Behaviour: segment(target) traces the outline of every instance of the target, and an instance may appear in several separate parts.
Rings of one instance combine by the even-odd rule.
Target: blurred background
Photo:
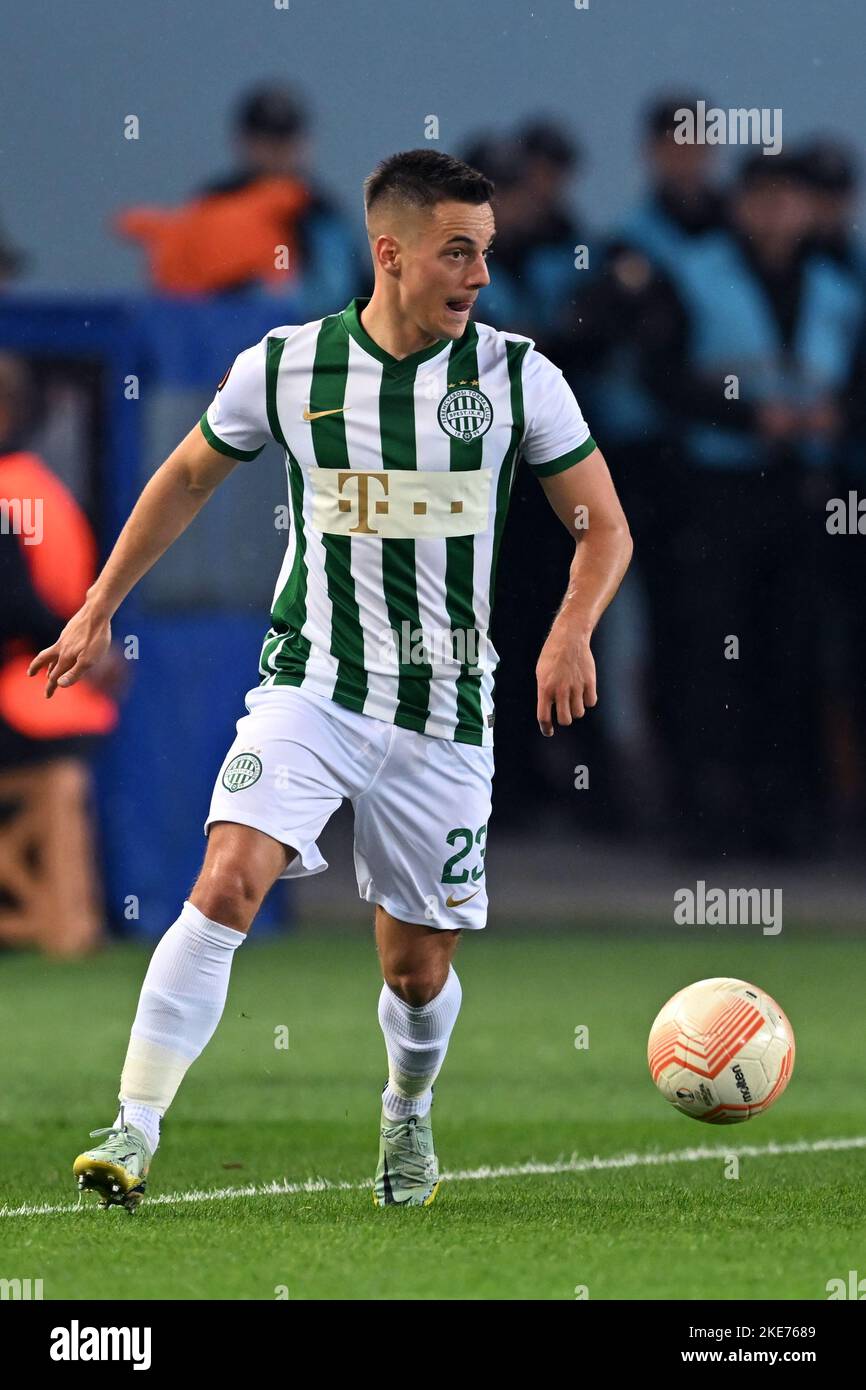
[[[286,535],[276,522],[286,494],[277,448],[237,472],[116,615],[112,657],[84,683],[46,703],[25,667],[77,608],[146,480],[202,413],[233,356],[273,326],[317,318],[372,290],[360,184],[380,158],[423,145],[465,157],[495,180],[497,236],[476,318],[531,337],[565,372],[612,470],[636,539],[632,570],[595,636],[600,703],[583,721],[545,741],[535,725],[535,659],[565,587],[572,545],[524,468],[518,475],[499,571],[497,763],[490,840],[491,926],[605,919],[670,923],[676,887],[697,881],[784,888],[788,917],[861,925],[866,819],[866,564],[857,503],[866,482],[866,283],[860,18],[852,0],[836,0],[831,24],[806,0],[739,3],[688,10],[675,2],[495,3],[386,7],[344,0],[251,7],[236,0],[117,7],[98,0],[73,14],[39,1],[0,22],[6,81],[0,160],[0,942],[74,954],[111,935],[158,937],[174,919],[201,863],[210,790],[252,684]],[[322,838],[330,873],[269,894],[258,925],[264,936],[306,921],[347,926],[369,921],[354,884],[346,807]],[[782,148],[677,143],[674,112],[697,104],[781,113]]]

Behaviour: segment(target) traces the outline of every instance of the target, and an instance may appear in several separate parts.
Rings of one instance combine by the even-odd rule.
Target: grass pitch
[[[47,962],[31,955],[6,955],[0,962],[0,1045],[4,1062],[0,1164],[0,1278],[42,1278],[45,1299],[572,1299],[584,1287],[590,1299],[825,1299],[827,1280],[866,1272],[866,1106],[862,1078],[862,996],[866,942],[812,937],[748,940],[740,929],[698,938],[618,935],[497,936],[495,927],[461,942],[455,959],[465,999],[436,1092],[433,1130],[445,1180],[430,1209],[375,1209],[368,1182],[375,1167],[384,1047],[375,1012],[380,982],[373,938],[297,937],[245,944],[236,956],[227,1008],[214,1040],[189,1073],[166,1120],[146,1199],[137,1214],[98,1211],[91,1196],[79,1208],[70,1166],[93,1128],[114,1122],[117,1081],[149,951],[124,944],[80,963]],[[774,1111],[745,1125],[722,1128],[697,1124],[669,1109],[648,1078],[646,1036],[656,1011],[681,985],[714,974],[737,974],[766,988],[789,1014],[799,1047],[793,1079]],[[490,1174],[487,1169],[569,1165],[577,1171]],[[740,1159],[738,1178],[726,1177],[726,1154],[755,1149]],[[821,1148],[821,1141],[859,1139],[864,1147]],[[589,1048],[574,1048],[576,1026],[589,1028]],[[347,1185],[303,1190],[311,1177]]]

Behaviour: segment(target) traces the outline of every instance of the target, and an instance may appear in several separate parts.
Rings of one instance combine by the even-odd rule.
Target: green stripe
[[[381,452],[384,469],[417,469],[414,396],[415,367],[401,375],[383,373],[380,386],[379,409]],[[421,628],[421,623],[417,594],[414,539],[383,538],[381,542],[383,582],[388,617],[398,645],[398,652],[402,653],[402,623],[409,622],[412,633]],[[428,718],[432,668],[429,663],[417,664],[400,662],[398,669],[398,703],[393,720],[399,726],[423,732]]]
[[[269,427],[276,442],[288,451],[288,444],[284,436],[279,419],[277,404],[277,387],[280,363],[285,345],[285,338],[268,338],[266,354],[266,408]]]
[[[265,446],[252,451],[245,451],[228,444],[217,436],[212,429],[205,413],[201,418],[199,424],[206,440],[213,449],[224,455],[242,461],[250,461],[256,458],[261,453]]]
[[[368,690],[368,680],[365,668],[363,634],[351,566],[353,537],[324,534],[321,539],[325,555],[324,566],[332,613],[330,650],[338,662],[337,679],[331,696],[335,701],[362,713]],[[341,412],[311,421],[311,435],[317,466],[324,468],[350,469],[346,440],[345,418],[341,411],[345,398],[348,374],[349,342],[338,314],[324,319],[318,334],[314,359],[309,408],[311,413],[333,409]]]
[[[507,362],[510,384],[510,405],[512,420],[511,439],[500,469],[497,487],[496,508],[489,588],[491,611],[495,596],[496,575],[501,544],[525,423],[522,377],[522,365],[530,344],[526,342],[506,341]]]
[[[477,633],[477,621],[473,600],[473,583],[475,536],[471,535],[446,538],[446,607],[452,632]],[[481,699],[481,674],[471,675],[465,660],[457,678],[457,724],[454,736],[456,741],[466,741],[465,736],[483,731]],[[449,390],[462,381],[470,386],[478,380],[477,327],[470,321],[464,334],[455,344],[449,357],[447,381]],[[476,470],[481,468],[483,455],[483,436],[469,441],[452,438],[450,448],[450,471]],[[456,657],[460,647],[453,648]]]
[[[311,646],[309,639],[300,634],[306,618],[307,573],[305,560],[306,544],[303,516],[304,481],[300,465],[291,453],[281,427],[277,407],[277,386],[280,362],[285,344],[285,339],[269,338],[267,345],[266,378],[266,404],[269,426],[275,440],[284,448],[295,538],[295,551],[290,575],[274,603],[271,614],[272,628],[266,637],[260,660],[260,668],[275,659],[278,673],[275,683],[300,683],[304,676]]]
[[[583,444],[554,459],[541,464],[532,466],[532,472],[539,477],[546,477],[555,475],[571,467],[594,451],[597,446],[591,435]]]
[[[306,541],[302,511],[304,490],[303,474],[298,462],[287,450],[287,468],[292,509],[292,523],[295,529],[295,551],[290,574],[272,609],[272,624],[275,632],[282,636],[289,634],[287,641],[280,646],[276,662],[279,671],[290,671],[302,680],[311,651],[311,641],[301,633],[307,617],[306,596],[307,592]]]
[[[273,654],[281,639],[281,635],[272,627],[268,632],[264,640],[260,656],[259,665],[260,676],[264,679],[274,673],[270,663]]]

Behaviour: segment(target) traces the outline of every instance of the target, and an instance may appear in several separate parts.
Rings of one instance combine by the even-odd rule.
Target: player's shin
[[[207,918],[187,900],[180,915],[158,943],[145,976],[122,1073],[119,1095],[124,1122],[142,1131],[152,1154],[158,1145],[160,1120],[172,1101],[189,1066],[198,1057],[214,1033],[224,1009],[234,951],[245,939],[243,933]]]
[[[413,1115],[421,1117],[428,1113],[432,1099],[432,1086],[443,1064],[451,1033],[460,1009],[462,991],[458,977],[452,965],[443,987],[438,996],[421,1006],[409,1006],[385,982],[379,998],[379,1019],[385,1039],[390,1078],[381,1098],[385,1115],[390,1119],[401,1120]]]

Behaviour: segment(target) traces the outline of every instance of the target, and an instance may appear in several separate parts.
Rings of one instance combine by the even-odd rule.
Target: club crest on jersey
[[[262,764],[260,758],[253,752],[243,752],[232,759],[227,766],[223,774],[222,781],[223,786],[230,792],[236,792],[244,789],[252,785],[262,776]]]
[[[490,401],[484,393],[475,388],[462,385],[448,391],[438,406],[438,421],[442,429],[453,438],[470,441],[480,437],[489,429],[493,418],[493,409]]]

